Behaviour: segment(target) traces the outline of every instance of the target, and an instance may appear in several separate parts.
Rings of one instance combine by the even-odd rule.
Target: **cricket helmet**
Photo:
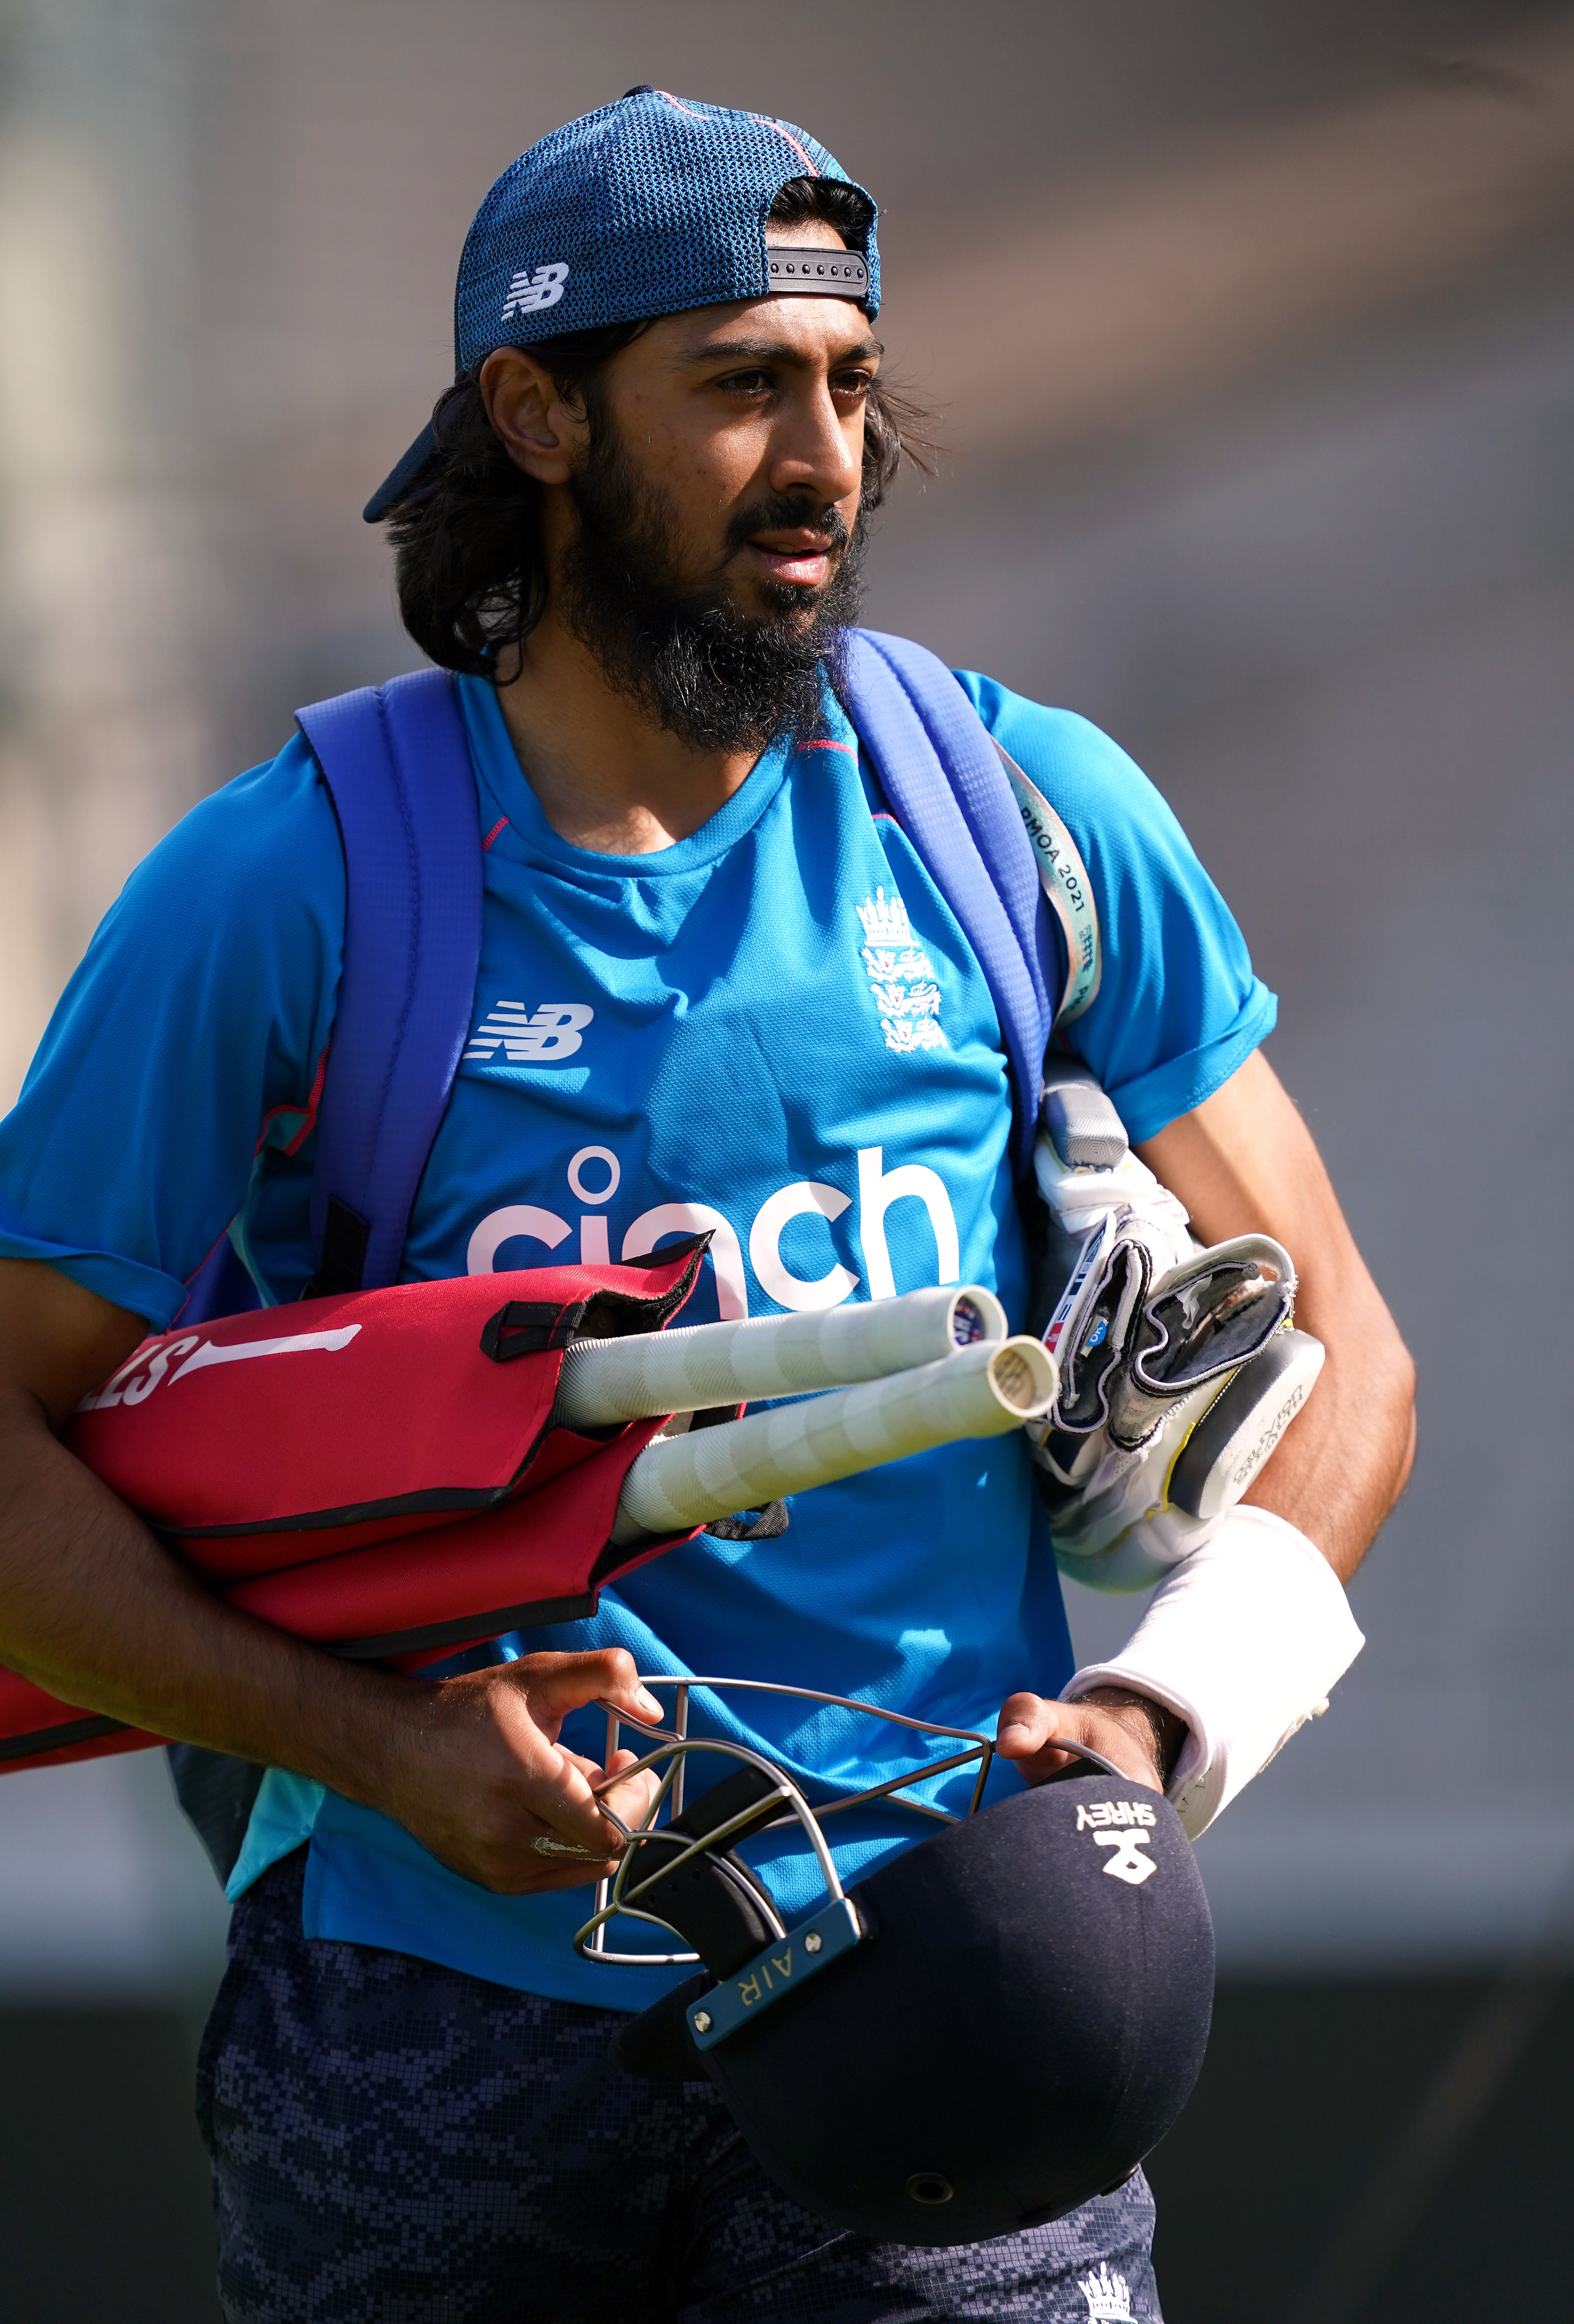
[[[685,1936],[705,1968],[623,2028],[616,2051],[627,2071],[713,2082],[761,2166],[788,2196],[821,2218],[877,2240],[932,2246],[977,2242],[1047,2222],[1124,2183],[1178,2117],[1201,2068],[1215,1973],[1211,1919],[1190,1842],[1169,1803],[1087,1749],[1068,1746],[1086,1766],[950,1822],[842,1892],[816,1818],[791,1781],[755,1754],[708,1742],[745,1763],[671,1821],[634,1837],[600,1925],[624,1898]],[[786,1814],[797,1816],[827,1877],[828,1901],[789,1929],[734,1843]],[[580,1932],[588,1958],[598,1923]]]

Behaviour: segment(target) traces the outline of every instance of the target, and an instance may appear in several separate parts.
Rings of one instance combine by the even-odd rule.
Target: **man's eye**
[[[873,384],[874,374],[860,370],[840,373],[835,375],[832,382],[833,393],[847,396],[866,396]]]
[[[769,391],[773,384],[771,375],[764,370],[753,370],[726,375],[718,383],[724,391],[745,393],[757,393]]]

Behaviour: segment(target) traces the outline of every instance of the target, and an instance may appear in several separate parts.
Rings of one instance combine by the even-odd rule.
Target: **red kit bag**
[[[703,1237],[620,1266],[551,1268],[351,1293],[227,1318],[154,1336],[77,1409],[62,1441],[230,1602],[289,1632],[354,1658],[428,1660],[513,1628],[588,1616],[603,1583],[690,1535],[613,1549],[608,1540],[627,1469],[664,1423],[660,1416],[586,1434],[554,1422],[561,1356],[571,1336],[606,1338],[664,1327],[690,1296],[703,1253]],[[63,1705],[14,1674],[0,1673],[0,1772],[158,1741]]]

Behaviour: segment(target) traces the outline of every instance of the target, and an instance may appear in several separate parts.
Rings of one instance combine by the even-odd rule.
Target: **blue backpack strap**
[[[256,1286],[231,1242],[227,1229],[197,1272],[189,1279],[187,1298],[178,1315],[181,1324],[198,1324],[219,1317],[248,1312],[263,1305]]]
[[[446,1106],[471,1019],[481,943],[482,880],[478,803],[466,733],[449,674],[427,669],[301,709],[296,715],[328,785],[339,823],[347,866],[347,924],[342,973],[319,1125],[310,1222],[318,1268],[309,1293],[380,1287],[396,1280],[418,1185]]]
[[[1030,1169],[1043,1061],[1056,1013],[1049,985],[1056,955],[1033,849],[993,740],[949,668],[921,646],[884,633],[859,631],[849,633],[840,691],[855,727],[868,750],[898,821],[912,840],[979,958],[997,1009],[1017,1093],[1018,1168]]]
[[[310,706],[296,714],[336,807],[347,866],[347,920],[340,989],[319,1122],[311,1222],[318,1270],[308,1292],[378,1287],[395,1279],[420,1177],[444,1111],[472,1014],[483,919],[478,802],[464,727],[448,674],[433,669]],[[208,1850],[223,1886],[242,1848],[264,1772],[251,1763],[189,1745],[171,1745],[167,1753],[179,1801]],[[194,1279],[183,1319],[194,1322],[257,1305],[257,1293],[226,1236]]]

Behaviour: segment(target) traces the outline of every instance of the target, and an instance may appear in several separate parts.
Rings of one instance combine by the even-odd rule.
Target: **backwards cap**
[[[833,156],[805,131],[773,117],[705,105],[643,86],[539,140],[503,173],[483,201],[463,245],[455,296],[455,371],[460,375],[495,349],[715,304],[808,292],[854,300],[873,318],[880,304],[875,205],[861,187],[869,217],[861,245],[849,252],[767,247],[764,231],[772,205],[785,182],[820,176],[853,185]],[[414,486],[438,449],[429,425],[366,506],[366,521],[377,522]]]

